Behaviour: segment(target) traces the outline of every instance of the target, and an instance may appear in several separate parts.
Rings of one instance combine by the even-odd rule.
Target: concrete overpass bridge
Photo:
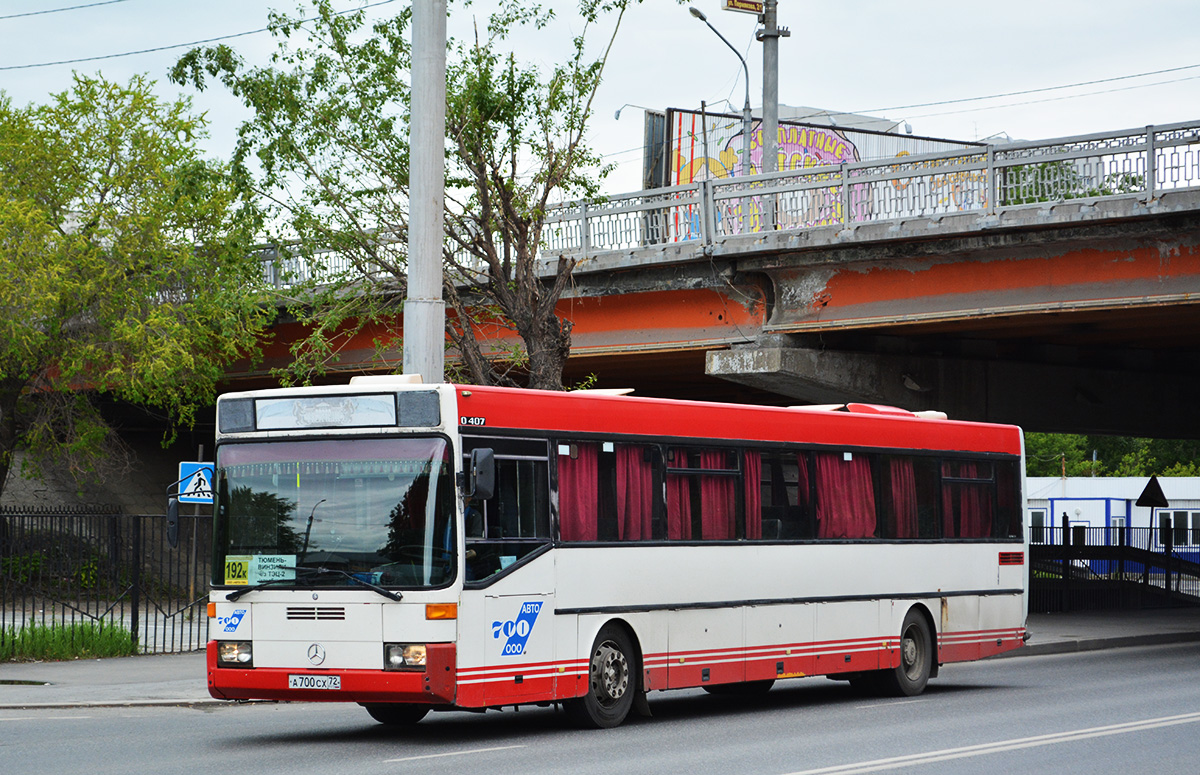
[[[1021,423],[1029,429],[1193,437],[1200,433],[1200,306],[1200,126],[1200,121],[1156,127],[694,183],[566,205],[550,213],[545,238],[546,271],[562,252],[581,257],[572,293],[560,310],[576,322],[568,380],[595,373],[605,386],[633,386],[642,394],[801,403],[859,401],[947,411],[952,417]],[[347,369],[367,366],[372,332],[365,332],[359,353],[343,360]],[[286,326],[268,359],[285,357]]]

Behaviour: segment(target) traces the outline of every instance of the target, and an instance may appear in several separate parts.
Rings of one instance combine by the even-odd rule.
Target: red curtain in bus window
[[[761,453],[754,451],[747,451],[744,456],[744,474],[746,539],[755,540],[762,538],[762,511],[761,470],[762,466]]]
[[[886,516],[890,537],[901,538],[916,538],[918,534],[918,501],[913,461],[907,458],[892,458],[889,462],[889,475],[892,512]]]
[[[866,457],[856,455],[850,460],[844,460],[842,453],[817,453],[816,461],[818,538],[866,538],[874,535],[876,523],[874,492],[869,461]]]
[[[992,536],[992,491],[994,484],[990,481],[973,482],[945,482],[943,486],[943,537],[972,538],[985,538]],[[985,474],[990,476],[990,471],[980,472],[980,463],[956,461],[943,463],[943,476],[964,479],[976,479]]]
[[[691,540],[691,509],[690,480],[688,476],[668,473],[666,478],[667,500],[667,536],[669,540]],[[686,450],[676,448],[668,462],[668,468],[688,468]]]
[[[576,453],[574,458],[567,455],[558,455],[558,477],[560,528],[562,541],[596,541],[598,532],[598,445],[593,443],[571,444]]]
[[[806,513],[810,511],[811,503],[811,482],[809,474],[808,453],[799,453],[797,456],[798,472],[797,495],[798,505],[802,506]]]
[[[735,501],[736,477],[728,475],[721,476],[709,475],[702,475],[700,479],[702,540],[729,540],[735,538]],[[706,450],[701,452],[700,459],[701,468],[715,470],[729,469],[729,453],[717,450]]]
[[[618,445],[616,449],[616,459],[618,538],[627,541],[650,540],[651,536],[651,524],[653,497],[653,468],[647,457],[647,449],[639,446]]]

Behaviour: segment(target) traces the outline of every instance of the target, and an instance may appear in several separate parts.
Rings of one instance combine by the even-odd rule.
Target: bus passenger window
[[[653,539],[656,505],[656,450],[653,446],[607,442],[558,442],[558,492],[560,535],[563,541],[640,541]]]
[[[616,539],[622,541],[652,540],[655,506],[657,501],[655,483],[655,448],[644,445],[617,444],[615,448],[615,493]]]
[[[1002,538],[1023,538],[1022,513],[1020,498],[1020,485],[1019,462],[1015,460],[995,463],[997,495],[997,515],[994,536]]]
[[[739,509],[743,499],[737,496],[741,473],[738,454],[732,450],[673,447],[667,451],[667,538],[673,540],[732,540],[737,538],[737,526],[742,517]]]
[[[880,460],[880,512],[882,537],[895,539],[937,538],[939,533],[936,519],[938,489],[937,468],[933,459],[916,457],[883,455]]]
[[[981,461],[946,460],[942,466],[942,504],[943,538],[991,538],[994,534],[994,514],[996,490],[993,463]]]
[[[827,453],[823,452],[815,454],[818,538],[867,539],[876,535],[876,518],[875,495],[870,460],[866,454],[849,452]]]
[[[593,442],[560,443],[557,456],[559,529],[562,541],[596,541],[599,537],[599,515],[600,505],[599,460],[600,444]]]
[[[759,485],[758,501],[761,506],[761,532],[756,537],[753,533],[751,510],[754,499],[747,486],[747,539],[760,538],[767,541],[812,538],[811,517],[809,510],[809,486],[807,474],[807,453],[772,451],[756,452],[746,452],[748,462],[757,457],[760,461],[758,475]],[[746,473],[748,484],[752,475],[753,463],[747,462]]]

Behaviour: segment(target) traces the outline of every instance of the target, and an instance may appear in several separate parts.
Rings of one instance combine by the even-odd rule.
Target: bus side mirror
[[[482,500],[488,500],[493,496],[495,488],[495,466],[494,451],[490,448],[478,448],[472,449],[464,496]]]
[[[167,523],[166,534],[169,545],[173,548],[178,547],[179,519],[179,502],[177,498],[171,497],[168,502],[167,513]]]

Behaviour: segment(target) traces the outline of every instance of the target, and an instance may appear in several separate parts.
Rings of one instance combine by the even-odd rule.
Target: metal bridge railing
[[[687,185],[641,191],[588,202],[577,201],[553,208],[548,214],[543,239],[544,252],[591,255],[608,251],[630,251],[691,242],[707,245],[724,237],[829,226],[854,226],[873,222],[974,212],[992,214],[999,208],[1136,194],[1151,199],[1165,191],[1200,187],[1200,121],[959,151],[817,167],[739,178],[706,180]]]
[[[841,226],[848,228],[870,223],[970,213],[995,214],[999,209],[1134,195],[1150,201],[1165,191],[1200,187],[1200,121],[947,152],[807,168],[753,176],[710,180],[557,205],[546,213],[540,256],[549,259],[562,255],[586,257],[613,252],[645,251],[653,261],[655,252],[667,248],[704,249],[727,237]],[[324,251],[312,259],[284,250],[263,251],[264,282],[282,290],[304,282],[330,282],[356,278],[366,270],[336,252]]]

